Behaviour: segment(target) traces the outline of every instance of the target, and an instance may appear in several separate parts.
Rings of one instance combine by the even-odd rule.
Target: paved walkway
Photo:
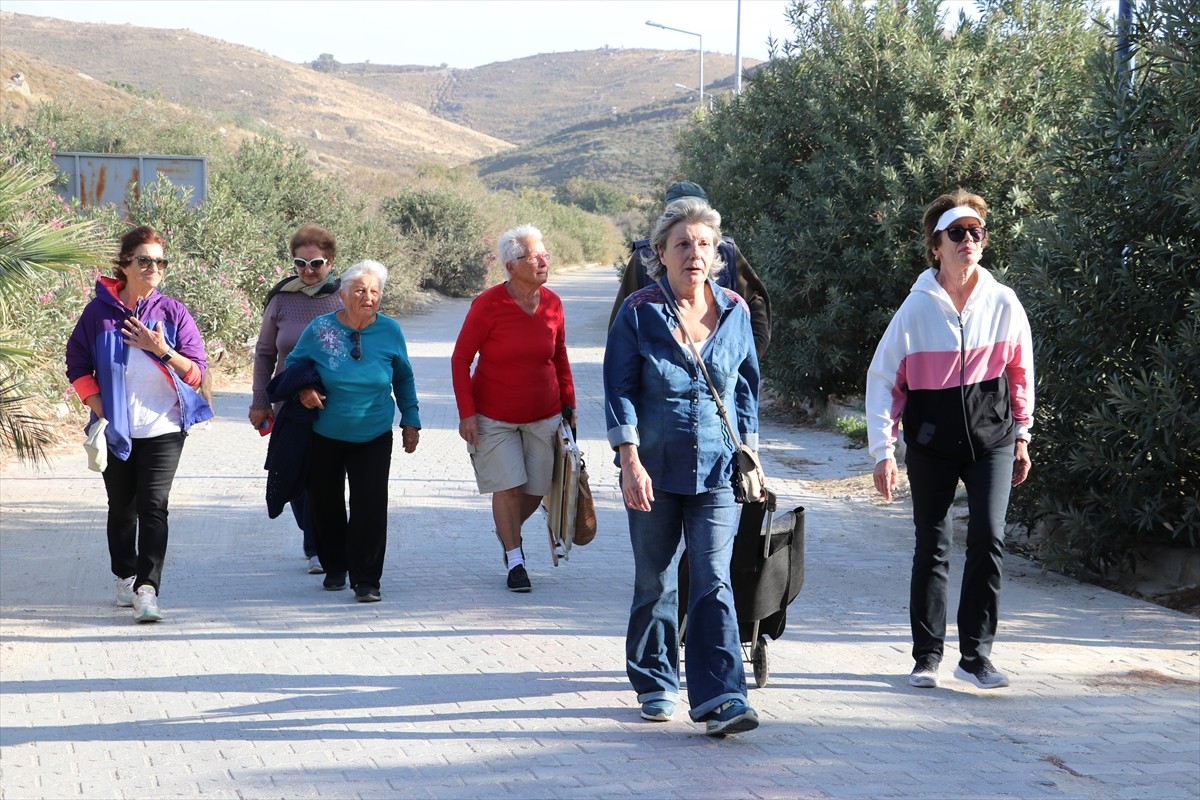
[[[600,535],[559,567],[551,567],[539,514],[526,527],[533,593],[507,593],[486,499],[477,495],[457,428],[447,360],[467,303],[455,300],[403,321],[417,372],[425,427],[418,455],[395,454],[391,478],[391,515],[382,604],[355,604],[349,592],[327,593],[303,569],[299,536],[288,516],[267,520],[263,498],[265,442],[248,428],[246,387],[217,394],[218,419],[189,439],[172,498],[172,535],[162,600],[166,621],[140,627],[114,605],[105,545],[103,488],[74,447],[44,472],[6,470],[0,489],[0,798],[57,797],[369,798],[830,797],[1194,798],[1200,796],[1200,626],[1197,619],[1053,575],[1010,556],[995,662],[1014,679],[1010,689],[984,692],[950,678],[949,658],[940,690],[908,688],[907,575],[911,544],[906,508],[806,493],[813,463],[858,475],[870,470],[864,452],[847,450],[840,436],[766,423],[764,464],[782,498],[807,507],[807,580],[782,639],[770,646],[770,685],[750,693],[764,723],[758,731],[721,741],[706,738],[682,713],[670,724],[641,723],[623,671],[623,638],[632,569],[625,525],[603,436],[600,372],[604,326],[616,282],[611,270],[595,269],[556,275],[553,286],[566,303],[581,412],[579,426],[598,496]]]

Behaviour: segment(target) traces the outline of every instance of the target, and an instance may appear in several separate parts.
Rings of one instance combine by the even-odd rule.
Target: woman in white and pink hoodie
[[[989,660],[997,624],[1003,559],[1005,518],[1011,488],[1026,480],[1030,466],[1028,451],[1034,399],[1031,332],[1026,315],[1014,292],[979,265],[987,241],[985,200],[961,189],[938,197],[924,213],[924,234],[930,268],[920,275],[882,337],[869,369],[866,398],[869,445],[875,461],[874,480],[877,489],[889,502],[898,479],[894,448],[902,421],[906,448],[905,460],[912,497],[916,539],[910,590],[910,614],[915,665],[909,679],[911,686],[930,688],[938,686],[938,670],[944,649],[952,525],[950,509],[960,479],[967,489],[969,516],[966,559],[957,618],[961,657],[954,675],[985,690],[1009,685],[1009,678]]]

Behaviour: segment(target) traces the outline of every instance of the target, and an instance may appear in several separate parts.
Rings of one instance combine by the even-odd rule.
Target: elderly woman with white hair
[[[473,302],[465,318],[451,358],[451,370],[460,419],[459,432],[470,452],[480,494],[491,493],[496,532],[503,546],[508,590],[527,593],[531,588],[521,545],[521,526],[538,507],[551,484],[556,431],[562,418],[570,419],[576,404],[573,381],[567,354],[564,313],[560,298],[544,286],[548,278],[550,257],[545,248],[541,231],[528,223],[504,232],[498,243],[499,261],[505,265],[508,280],[482,292]]]
[[[345,589],[348,577],[358,602],[378,602],[386,544],[389,470],[393,445],[394,409],[399,408],[402,446],[406,454],[416,451],[421,426],[413,371],[399,323],[378,311],[388,272],[382,264],[369,260],[354,264],[343,274],[339,291],[345,308],[313,319],[286,360],[287,367],[306,361],[314,365],[321,387],[301,389],[298,400],[307,408],[321,410],[313,426],[307,487],[320,561],[326,572],[324,588],[331,591]],[[344,491],[349,480],[349,515]]]

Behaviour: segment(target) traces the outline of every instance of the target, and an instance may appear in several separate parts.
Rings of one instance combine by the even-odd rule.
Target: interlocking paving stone
[[[605,323],[617,282],[612,269],[594,268],[557,273],[550,286],[563,296],[580,403],[578,427],[597,499],[600,535],[552,568],[540,514],[525,526],[533,593],[507,593],[486,497],[478,496],[458,429],[447,360],[469,301],[453,299],[401,320],[416,369],[425,427],[417,455],[394,454],[389,486],[389,540],[381,603],[362,607],[346,592],[322,592],[319,577],[307,575],[291,514],[268,520],[263,497],[265,441],[247,423],[248,387],[239,382],[215,393],[217,419],[189,437],[172,496],[171,536],[162,597],[165,621],[141,627],[114,604],[105,543],[103,486],[75,445],[55,455],[52,470],[6,465],[0,484],[0,798],[465,798],[750,797],[763,798],[1197,798],[1200,794],[1200,627],[1196,619],[1050,573],[1009,555],[994,661],[1014,679],[1009,689],[982,692],[954,678],[954,626],[938,690],[911,689],[907,602],[911,541],[908,506],[814,494],[812,466],[843,468],[845,477],[870,473],[868,456],[835,434],[763,419],[764,467],[783,502],[807,507],[806,585],[789,612],[788,630],[770,646],[770,683],[750,695],[764,722],[756,732],[713,741],[680,710],[669,724],[642,723],[624,674],[623,639],[633,573],[626,525],[604,429],[600,373]],[[961,541],[951,581],[961,577]]]

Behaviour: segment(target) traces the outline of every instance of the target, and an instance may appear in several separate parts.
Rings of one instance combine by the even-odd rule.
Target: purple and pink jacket
[[[105,433],[110,452],[120,460],[127,460],[132,449],[125,384],[125,366],[129,357],[152,358],[174,387],[179,401],[182,432],[186,432],[192,425],[213,418],[212,408],[196,391],[206,369],[206,356],[201,335],[189,312],[182,303],[155,290],[133,310],[126,308],[117,296],[124,283],[113,278],[101,277],[96,282],[95,297],[85,307],[67,343],[66,352],[66,375],[81,401],[99,392],[108,425]],[[183,380],[149,353],[127,346],[121,332],[124,321],[134,315],[152,328],[161,320],[166,341],[171,348],[191,360],[195,366]],[[92,413],[85,431],[97,419]]]
[[[866,394],[866,420],[870,451],[876,463],[893,457],[901,420],[907,445],[947,457],[976,459],[988,450],[1030,438],[1034,404],[1034,370],[1030,327],[1024,310],[1012,289],[1001,284],[984,268],[978,267],[979,279],[960,315],[931,268],[920,275],[883,335],[869,369]]]

